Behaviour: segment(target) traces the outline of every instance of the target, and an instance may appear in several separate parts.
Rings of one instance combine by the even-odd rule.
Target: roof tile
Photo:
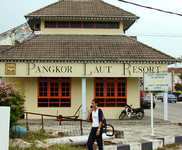
[[[103,0],[62,0],[57,2],[40,9],[31,13],[27,15],[27,17],[30,16],[76,16],[95,17],[136,17],[135,15],[131,13],[117,7],[111,5],[102,1]]]
[[[112,61],[116,62],[121,61],[151,61],[155,62],[164,61],[175,61],[175,58],[174,58],[159,51],[139,42],[138,41],[123,35],[122,36],[118,35],[103,35],[105,36],[99,35],[37,35],[33,37],[33,38],[13,47],[6,51],[2,55],[2,59],[9,60],[34,60],[32,59],[43,61],[47,60],[48,61],[56,60],[59,61],[74,61],[72,60],[79,61]]]

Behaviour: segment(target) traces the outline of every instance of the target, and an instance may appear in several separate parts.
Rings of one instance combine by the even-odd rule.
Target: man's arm
[[[100,130],[102,127],[103,119],[104,119],[102,110],[100,108],[99,111],[99,126],[97,130],[97,133],[95,134],[99,135],[100,134]]]
[[[102,123],[103,122],[99,121],[99,126],[98,129],[100,133],[100,129],[102,128]]]
[[[92,120],[92,112],[91,110],[88,114],[87,119],[88,122],[91,122]]]

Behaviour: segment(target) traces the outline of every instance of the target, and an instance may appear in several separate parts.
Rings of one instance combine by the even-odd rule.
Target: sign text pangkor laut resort
[[[165,65],[145,64],[98,64],[60,64],[40,63],[35,63],[19,64],[15,64],[14,62],[14,66],[16,66],[15,70],[11,70],[14,68],[12,68],[13,64],[10,65],[11,68],[5,68],[8,66],[3,67],[1,63],[0,66],[6,70],[10,70],[17,73],[13,73],[12,75],[17,76],[45,76],[49,75],[54,76],[69,76],[67,77],[82,76],[107,76],[126,77],[124,76],[143,77],[144,72],[145,73],[157,73],[162,72],[166,70],[166,66]],[[0,69],[0,75],[2,76],[9,75],[3,72],[6,72],[2,69],[1,71]],[[20,70],[20,72],[17,71]]]

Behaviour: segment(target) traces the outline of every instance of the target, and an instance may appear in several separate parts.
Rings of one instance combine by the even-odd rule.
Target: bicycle
[[[105,135],[108,136],[113,136],[114,134],[114,127],[110,124],[106,124],[105,128],[104,126],[103,129],[103,133],[107,134]]]

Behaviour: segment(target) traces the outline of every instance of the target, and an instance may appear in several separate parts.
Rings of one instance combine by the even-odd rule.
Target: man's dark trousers
[[[90,132],[87,144],[88,150],[93,150],[93,145],[96,139],[99,150],[103,150],[103,146],[102,133],[102,129],[100,130],[100,134],[97,136],[96,134],[98,127],[92,127],[91,132]]]

